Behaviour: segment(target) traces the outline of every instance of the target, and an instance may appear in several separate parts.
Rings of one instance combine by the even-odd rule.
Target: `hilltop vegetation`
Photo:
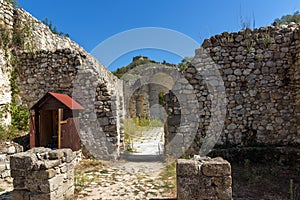
[[[120,78],[131,70],[136,68],[138,66],[146,64],[163,64],[169,66],[174,66],[174,64],[166,63],[168,62],[164,61],[162,63],[152,60],[147,57],[143,56],[137,56],[133,58],[132,62],[128,65],[117,69],[116,71],[112,72],[113,74],[119,78]]]
[[[152,60],[147,57],[143,56],[137,56],[135,57],[134,57],[132,62],[128,65],[117,69],[116,71],[112,72],[113,74],[119,78],[121,78],[121,76],[124,80],[123,74],[124,75],[130,71],[131,70],[136,68],[137,66],[149,64],[149,65],[154,64],[161,64],[163,65],[177,67],[179,71],[183,71],[188,68],[188,67],[191,63],[191,61],[193,57],[184,57],[180,63],[176,65],[177,64],[171,64],[167,62],[164,60],[163,62],[159,62]],[[135,73],[136,75],[136,72]]]
[[[291,14],[283,15],[280,19],[278,18],[274,20],[273,25],[284,25],[292,23],[300,24],[300,13],[299,11],[295,11],[297,12],[294,12],[294,14]]]

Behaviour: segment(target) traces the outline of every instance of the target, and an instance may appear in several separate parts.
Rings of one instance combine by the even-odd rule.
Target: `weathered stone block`
[[[198,169],[198,163],[196,161],[192,160],[178,159],[177,162],[177,174],[180,176],[194,176],[198,175],[199,170]]]
[[[14,179],[13,183],[14,185],[13,199],[16,200],[36,199],[37,200],[62,200],[73,197],[74,191],[74,166],[73,161],[75,157],[73,152],[67,149],[61,150],[53,150],[42,148],[36,148],[25,153],[27,154],[22,153],[18,155],[14,156],[15,158],[11,160],[13,167],[19,166],[24,168],[12,170],[12,175]],[[20,164],[22,162],[22,158],[24,158],[27,164],[32,166],[24,166]],[[30,158],[35,158],[38,160],[35,163],[31,162]],[[18,163],[13,163],[15,161]],[[31,170],[24,170],[29,169]]]
[[[53,168],[60,165],[61,164],[61,160],[46,160],[41,164],[40,169],[44,170],[48,169]]]
[[[194,156],[194,160],[189,160],[179,159],[177,162],[177,200],[192,200],[215,199],[232,199],[232,188],[231,167],[229,163],[225,160],[219,157],[213,159],[206,157]]]
[[[232,185],[232,177],[230,176],[223,176],[219,177],[213,177],[211,180],[212,184],[213,184],[219,187],[231,187]]]
[[[228,200],[232,200],[232,187],[217,187],[216,190],[217,196],[216,194],[217,199]]]
[[[51,160],[61,159],[64,155],[64,152],[60,150],[54,150],[48,153],[50,161]]]
[[[12,168],[11,172],[11,176],[14,177],[24,177],[29,173],[26,171],[21,169],[19,170],[17,169],[13,170]]]
[[[61,149],[61,150],[64,154],[64,158],[63,156],[64,160],[62,160],[68,163],[72,162],[75,158],[76,156],[71,149]]]
[[[31,174],[32,177],[39,177],[41,179],[50,179],[56,175],[57,173],[58,172],[54,169],[47,169],[49,170],[45,170],[33,171]]]
[[[230,176],[231,174],[231,167],[229,162],[219,157],[208,161],[204,162],[202,166],[201,165],[201,170],[204,175],[209,176]]]
[[[19,170],[21,169],[30,171],[28,170],[31,170],[33,168],[34,164],[38,160],[36,155],[26,152],[22,152],[24,153],[19,153],[11,156],[10,159],[10,165],[12,170]]]
[[[26,180],[23,178],[16,177],[18,178],[14,178],[13,183],[15,191],[16,190],[22,190],[26,189],[25,184]]]
[[[12,193],[12,199],[15,200],[30,200],[30,192],[25,190],[13,190]]]

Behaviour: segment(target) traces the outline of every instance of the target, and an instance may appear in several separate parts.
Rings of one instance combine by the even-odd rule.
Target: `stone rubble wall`
[[[300,100],[299,102],[300,72],[300,25],[292,24],[288,26],[273,27],[273,26],[260,28],[253,30],[248,29],[235,33],[225,33],[214,36],[204,41],[201,49],[196,50],[196,54],[191,66],[184,72],[184,76],[193,87],[199,103],[199,122],[197,134],[188,154],[193,154],[198,151],[204,139],[209,133],[208,128],[211,122],[212,110],[212,101],[213,97],[210,92],[211,89],[219,90],[224,82],[225,94],[220,94],[218,102],[226,97],[227,104],[226,109],[225,122],[220,137],[216,143],[224,147],[239,146],[272,145],[276,146],[287,145],[300,145]],[[169,119],[176,117],[177,116],[169,110],[180,110],[180,105],[176,105],[176,99],[171,96],[171,100],[168,104]],[[173,121],[169,120],[168,125],[169,134],[174,135],[180,124]],[[217,77],[208,72],[213,72],[213,66],[215,66],[220,75],[222,82]],[[219,126],[217,122],[212,122]]]
[[[10,156],[16,153],[17,153],[23,152],[23,147],[16,143],[12,142],[2,142],[4,143],[0,143],[0,179],[4,179],[11,176],[10,163]]]
[[[215,199],[232,200],[232,187],[231,166],[229,162],[225,160],[220,157],[214,158],[195,156],[193,160],[177,159],[177,200],[196,200],[211,199]]]
[[[19,200],[35,199],[38,200],[42,199],[45,200],[60,200],[71,199],[74,194],[74,165],[75,153],[73,153],[71,149],[67,149],[53,150],[45,148],[34,148],[29,151],[13,155],[10,160],[11,166],[11,174],[13,178],[13,183],[14,189],[12,193],[12,199]]]
[[[13,50],[8,48],[9,53],[13,56],[16,64],[17,80],[20,98],[19,99],[21,104],[25,105],[29,108],[33,105],[44,95],[49,91],[67,94],[83,105],[85,109],[81,114],[81,140],[86,149],[86,153],[97,158],[109,159],[117,157],[123,140],[123,126],[120,119],[124,118],[123,99],[122,82],[117,79],[113,74],[82,48],[70,39],[53,34],[49,28],[22,9],[16,9],[0,0],[0,13],[5,13],[4,17],[0,15],[0,20],[4,27],[12,31],[12,35],[20,29],[27,34],[21,47]],[[3,87],[7,90],[0,98],[6,95],[8,100],[4,103],[10,103],[10,87],[5,87],[11,84],[9,81],[5,81],[9,75],[5,73],[1,79]],[[5,57],[1,53],[8,50],[0,46],[0,62],[1,69],[7,65],[4,61]]]
[[[163,121],[165,117],[164,115],[163,108],[160,104],[159,99],[160,92],[165,93],[169,91],[166,85],[169,81],[164,79],[169,76],[168,71],[166,75],[162,75],[165,69],[163,68],[168,68],[170,71],[175,68],[165,65],[156,63],[158,64],[150,63],[152,64],[144,64],[140,65],[123,75],[124,79],[125,91],[125,107],[127,115],[132,118],[138,117],[145,118],[157,119]],[[158,68],[158,70],[154,70],[154,73],[152,74],[151,68],[155,69]],[[160,82],[164,81],[164,85]],[[170,85],[173,83],[169,83]]]
[[[0,49],[0,78],[1,76],[0,83],[0,111],[5,110],[5,106],[7,106],[11,101],[11,94],[10,75],[11,67],[8,63],[9,56],[7,55],[5,50],[1,48]],[[7,25],[7,29],[10,30],[13,28],[13,11],[11,6],[7,4],[3,3],[3,0],[0,0],[0,27]],[[9,125],[11,122],[11,117],[9,112],[3,112],[5,111],[1,112],[0,113],[0,124],[5,125]],[[2,44],[2,42],[0,42],[0,47]]]
[[[0,51],[0,77],[3,77],[0,79],[0,124],[5,125],[9,125],[11,122],[11,117],[10,113],[5,111],[5,107],[8,106],[11,101],[11,93],[10,74],[11,67],[7,64],[7,58],[5,58],[5,53],[1,48]],[[2,109],[3,111],[2,113],[1,111]]]

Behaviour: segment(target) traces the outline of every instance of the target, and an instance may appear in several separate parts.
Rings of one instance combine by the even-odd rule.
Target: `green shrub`
[[[46,18],[43,20],[41,21],[47,26],[48,26],[52,33],[63,37],[69,37],[69,34],[59,31],[58,30],[56,26],[53,26],[53,24],[51,20],[49,22],[48,18]]]
[[[12,126],[6,126],[0,125],[0,140],[10,140],[15,138],[19,136],[20,135],[20,131],[14,127]]]
[[[20,104],[20,103],[18,100],[18,94],[19,90],[16,82],[17,76],[16,70],[14,68],[11,73],[10,77],[12,96],[12,100],[10,106],[10,110],[12,118],[12,122],[11,123],[14,128],[19,130],[22,131],[29,131],[29,120],[30,114],[28,108],[25,106]]]
[[[280,18],[275,19],[272,25],[280,25],[289,24],[293,22],[299,24],[300,24],[300,12],[298,11],[297,11],[292,14],[290,14],[284,15]]]
[[[12,105],[11,107],[12,123],[11,121],[12,126],[21,131],[28,131],[29,129],[29,120],[30,114],[28,110],[25,106],[21,105],[20,106]]]

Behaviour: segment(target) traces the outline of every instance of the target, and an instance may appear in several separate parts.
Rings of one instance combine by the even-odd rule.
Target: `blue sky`
[[[91,0],[86,1],[68,0],[19,0],[19,5],[39,20],[47,18],[53,21],[53,24],[57,26],[58,30],[69,34],[71,39],[90,52],[99,44],[118,33],[132,29],[144,27],[159,27],[174,30],[186,35],[200,44],[207,38],[225,31],[231,32],[241,30],[241,25],[240,18],[250,23],[252,28],[255,19],[255,28],[259,27],[269,25],[276,19],[285,14],[290,14],[300,9],[300,0],[229,0],[227,1],[215,0],[206,1],[202,0],[142,0]],[[182,57],[166,51],[151,49],[137,50],[122,55],[109,66],[106,66],[111,70],[126,65],[131,62],[132,57],[138,55],[143,55],[148,56],[152,59],[159,61],[165,60],[171,63],[179,63]]]

